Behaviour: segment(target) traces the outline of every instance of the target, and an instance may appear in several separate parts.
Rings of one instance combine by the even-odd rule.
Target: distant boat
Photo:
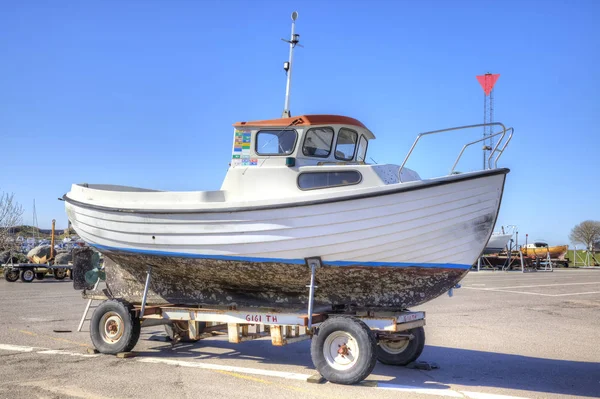
[[[496,254],[507,250],[507,247],[512,237],[517,231],[517,227],[513,225],[508,225],[506,226],[502,226],[499,231],[493,232],[484,250],[483,254]]]
[[[494,232],[491,236],[489,241],[484,250],[484,254],[492,254],[501,252],[505,250],[512,236],[512,232],[511,234],[504,234],[500,232]]]
[[[541,241],[537,241],[526,245],[521,248],[522,255],[532,258],[540,257],[543,258],[547,257],[548,251],[550,254],[550,258],[555,259],[564,259],[568,249],[568,245],[550,246],[546,243]]]

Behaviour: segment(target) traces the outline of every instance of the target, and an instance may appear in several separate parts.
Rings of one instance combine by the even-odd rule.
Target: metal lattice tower
[[[484,75],[477,76],[477,78],[484,91],[484,124],[490,123],[494,122],[494,95],[493,88],[500,75],[498,74],[492,74],[488,72]],[[484,126],[483,132],[483,136],[485,139],[483,142],[483,169],[487,168],[486,163],[494,145],[494,141],[493,137],[489,137],[493,134],[493,126]]]

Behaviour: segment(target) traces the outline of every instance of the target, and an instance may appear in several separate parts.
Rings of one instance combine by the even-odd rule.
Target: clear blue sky
[[[495,119],[515,127],[517,133],[499,165],[510,169],[498,224],[517,224],[522,238],[547,239],[551,244],[566,243],[570,228],[586,219],[600,220],[598,172],[599,136],[598,120],[600,79],[600,1],[282,1],[110,1],[22,1],[4,2],[0,16],[2,66],[0,76],[0,191],[14,192],[26,211],[23,222],[32,222],[32,203],[35,198],[40,227],[49,227],[54,217],[59,228],[67,226],[63,203],[55,199],[69,190],[72,183],[110,183],[173,190],[218,190],[228,167],[234,121],[280,117],[284,102],[285,76],[281,64],[287,59],[288,47],[279,38],[289,37],[291,11],[298,10],[297,32],[304,47],[296,50],[291,113],[334,113],[352,116],[364,122],[377,136],[367,154],[379,163],[401,163],[417,132],[457,125],[479,123],[483,118],[483,93],[474,76],[488,72],[501,74],[495,90]],[[447,172],[463,142],[481,136],[479,131],[424,141],[408,165],[428,178]],[[473,149],[458,170],[471,170],[481,164],[481,152]]]

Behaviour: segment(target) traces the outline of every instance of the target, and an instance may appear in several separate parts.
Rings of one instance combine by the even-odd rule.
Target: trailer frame
[[[79,331],[85,320],[90,320],[90,334],[94,347],[101,353],[116,355],[132,351],[140,337],[140,328],[164,324],[167,333],[175,344],[181,340],[194,342],[218,334],[226,334],[230,343],[239,343],[262,338],[270,338],[273,346],[282,346],[311,339],[311,357],[318,372],[328,381],[341,384],[355,384],[368,377],[378,360],[390,365],[406,365],[415,361],[423,350],[425,339],[424,328],[426,315],[424,311],[367,309],[348,306],[341,308],[314,309],[315,271],[322,264],[319,257],[305,259],[311,274],[307,309],[290,310],[249,307],[178,304],[145,304],[152,274],[152,267],[148,267],[142,302],[133,304],[122,299],[110,297],[110,290],[103,290],[104,297],[95,296],[89,300],[81,320]],[[95,308],[91,318],[86,318],[92,301],[105,299]],[[98,285],[99,279],[94,286],[94,292]]]

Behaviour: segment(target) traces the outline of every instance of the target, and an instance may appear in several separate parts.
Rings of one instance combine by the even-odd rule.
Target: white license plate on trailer
[[[425,313],[423,312],[407,312],[402,314],[398,315],[397,319],[397,323],[399,324],[404,323],[411,322],[424,319],[425,317]]]

